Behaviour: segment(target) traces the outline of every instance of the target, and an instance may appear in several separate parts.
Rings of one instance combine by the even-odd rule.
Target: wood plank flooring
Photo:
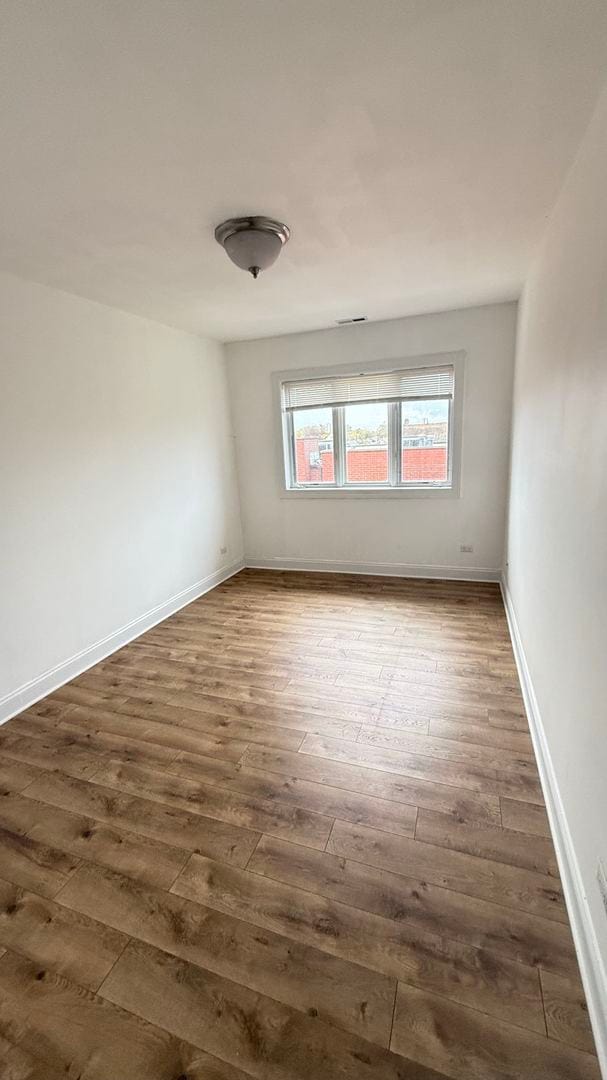
[[[556,862],[499,592],[495,585],[247,570],[242,572],[0,728],[0,1077],[13,1080],[248,1080],[600,1080]]]

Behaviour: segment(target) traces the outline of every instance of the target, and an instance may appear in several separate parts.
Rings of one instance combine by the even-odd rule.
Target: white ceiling
[[[588,120],[607,70],[607,5],[604,0],[126,0],[2,0],[0,11],[0,268],[174,325],[228,340],[334,325],[337,318],[364,313],[373,319],[512,298],[520,291],[532,253]],[[256,282],[231,264],[212,236],[222,218],[243,213],[265,213],[288,222],[292,238],[275,266]]]

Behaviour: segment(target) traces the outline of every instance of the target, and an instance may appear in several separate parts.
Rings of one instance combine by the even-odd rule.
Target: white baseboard
[[[251,556],[245,556],[245,566],[249,568],[277,570],[288,570],[402,577],[413,577],[452,580],[494,582],[500,582],[500,570],[495,569],[436,565],[372,562],[366,563],[316,559],[295,558],[280,556],[267,558]]]
[[[240,560],[230,565],[223,567],[183,590],[101,639],[24,684],[0,699],[0,725],[77,676],[179,610],[243,569],[244,563]]]
[[[582,979],[602,1074],[607,1079],[607,976],[601,958],[591,915],[546,736],[507,582],[502,575],[501,588],[516,662],[550,824]]]

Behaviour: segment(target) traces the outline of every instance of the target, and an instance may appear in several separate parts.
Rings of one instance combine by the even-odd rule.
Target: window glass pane
[[[349,483],[386,483],[389,477],[388,448],[388,408],[386,404],[365,404],[349,405],[345,407],[346,443],[346,478]]]
[[[323,408],[300,410],[293,412],[293,421],[295,441],[295,480],[297,484],[321,484],[334,482],[334,453],[332,408]]]
[[[448,482],[448,443],[449,401],[429,401],[402,402],[402,483],[429,482]]]

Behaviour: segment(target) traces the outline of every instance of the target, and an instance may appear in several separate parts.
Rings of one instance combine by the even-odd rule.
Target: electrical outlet
[[[226,554],[228,550],[227,546],[222,546],[220,549],[220,554],[224,555],[225,554]]]
[[[474,549],[472,545],[467,544],[464,544],[460,545],[460,552],[463,553],[473,553]]]
[[[605,864],[602,860],[599,860],[597,866],[597,871],[596,875],[598,884],[606,914],[607,914],[607,868]]]

